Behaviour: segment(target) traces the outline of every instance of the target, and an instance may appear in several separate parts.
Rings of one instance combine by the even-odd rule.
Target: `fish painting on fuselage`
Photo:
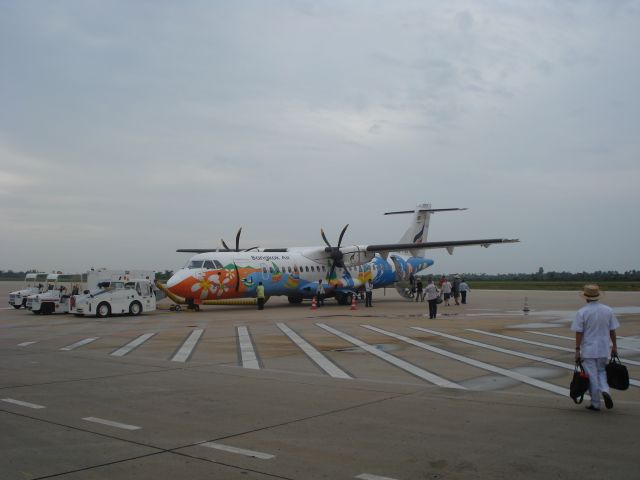
[[[387,214],[413,214],[410,226],[398,243],[381,245],[359,245],[341,246],[346,227],[341,231],[337,246],[333,247],[321,231],[326,247],[254,248],[242,251],[238,246],[240,231],[237,236],[235,250],[229,249],[223,241],[224,249],[181,249],[177,251],[196,253],[184,268],[177,271],[168,281],[166,287],[173,296],[180,297],[191,306],[230,299],[255,297],[257,285],[262,281],[266,297],[286,295],[291,303],[299,303],[314,296],[319,283],[323,285],[326,297],[335,297],[340,304],[349,304],[354,294],[362,290],[366,282],[371,279],[375,288],[387,287],[406,280],[412,275],[433,265],[433,260],[424,257],[427,249],[446,248],[451,254],[456,246],[480,245],[486,247],[495,243],[511,243],[519,240],[500,239],[465,240],[446,242],[423,242],[427,235],[430,215],[435,212],[464,209],[433,209],[427,204],[420,204],[413,211],[391,212]],[[404,295],[404,289],[397,288],[400,293]]]

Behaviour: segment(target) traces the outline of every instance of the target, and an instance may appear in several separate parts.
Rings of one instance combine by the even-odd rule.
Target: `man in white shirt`
[[[591,404],[585,408],[594,411],[600,411],[600,394],[602,393],[607,410],[613,408],[613,401],[610,395],[607,381],[605,368],[609,354],[609,342],[612,342],[611,354],[617,354],[616,331],[620,324],[611,308],[599,302],[600,292],[598,285],[585,285],[582,295],[588,303],[578,311],[570,329],[576,332],[576,360],[582,359],[582,363],[589,377],[589,388],[591,399]]]

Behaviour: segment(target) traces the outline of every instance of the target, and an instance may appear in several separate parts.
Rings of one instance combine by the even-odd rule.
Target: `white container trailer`
[[[47,273],[27,273],[25,277],[25,283],[22,289],[9,293],[9,304],[13,306],[14,308],[19,309],[24,306],[26,306],[27,298],[31,295],[39,293],[47,277]]]
[[[47,278],[47,284],[46,291],[28,297],[26,307],[31,310],[34,314],[42,314],[46,315],[56,313],[69,313],[69,299],[73,290],[78,290],[82,279],[82,274],[49,274]]]

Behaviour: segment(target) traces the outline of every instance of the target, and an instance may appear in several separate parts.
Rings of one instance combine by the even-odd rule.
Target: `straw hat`
[[[583,291],[581,295],[586,299],[589,300],[596,300],[600,298],[600,290],[598,285],[586,285],[583,287]]]

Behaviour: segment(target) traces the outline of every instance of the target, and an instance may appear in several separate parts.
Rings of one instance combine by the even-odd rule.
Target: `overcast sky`
[[[367,244],[397,242],[410,221],[408,216],[383,217],[384,211],[410,209],[420,202],[431,202],[434,208],[469,207],[469,211],[438,214],[432,218],[429,241],[502,237],[521,238],[521,244],[430,252],[435,272],[503,272],[625,270],[640,269],[640,93],[640,3],[636,1],[223,1],[0,1],[0,269],[83,271],[91,267],[174,269],[184,264],[190,255],[175,253],[176,248],[205,248],[233,242],[237,228],[243,227],[242,245],[271,247],[321,245],[320,227],[334,240],[345,223],[351,224],[343,243]]]

